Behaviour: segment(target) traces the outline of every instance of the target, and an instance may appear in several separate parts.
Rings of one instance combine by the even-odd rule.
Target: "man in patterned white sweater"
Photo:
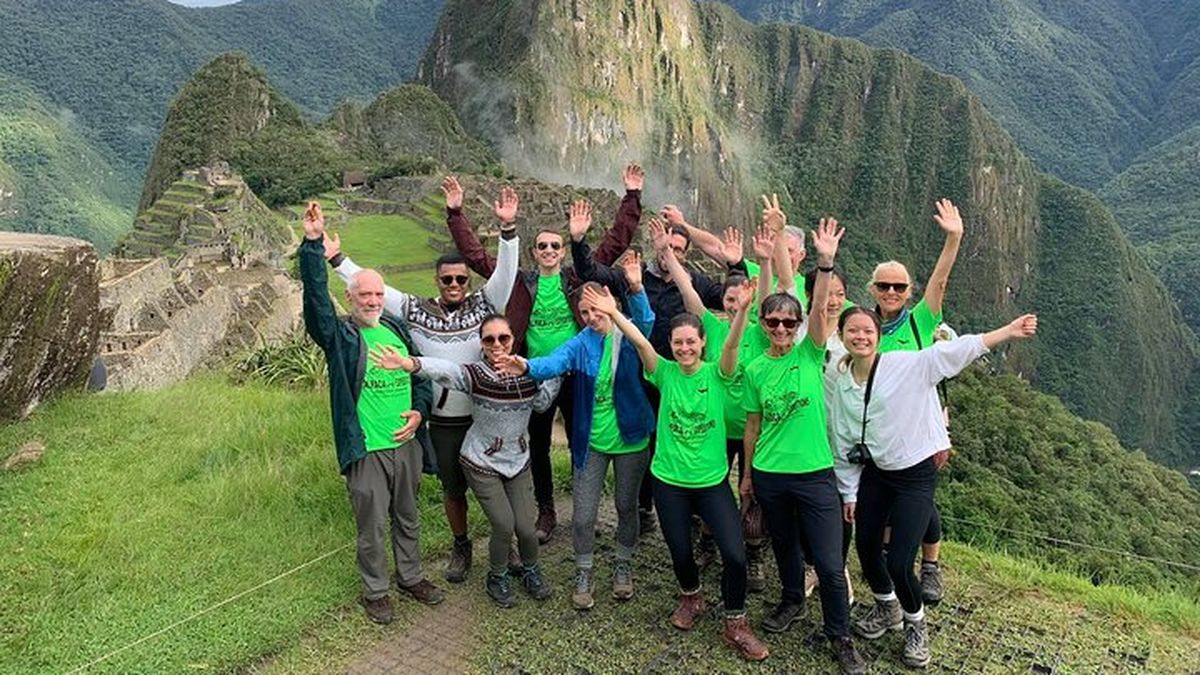
[[[505,187],[493,208],[501,226],[496,269],[482,289],[471,292],[471,277],[464,259],[456,253],[445,254],[436,262],[435,281],[440,295],[430,298],[421,298],[390,287],[385,288],[385,311],[405,320],[410,328],[414,343],[423,354],[465,364],[479,361],[481,353],[479,329],[484,317],[504,311],[514,284],[519,261],[519,244],[515,222],[519,200],[513,188]],[[435,383],[431,416],[428,424],[429,436],[434,448],[446,516],[455,541],[445,575],[447,580],[456,583],[464,581],[472,561],[471,543],[467,535],[467,484],[459,460],[461,446],[472,421],[472,401],[466,394],[448,389]],[[361,268],[341,253],[336,235],[325,238],[325,256],[339,276],[349,281]],[[448,209],[448,217],[460,217],[461,205]]]

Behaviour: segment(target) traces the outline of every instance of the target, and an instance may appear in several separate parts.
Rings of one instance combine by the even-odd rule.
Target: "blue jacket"
[[[549,355],[529,360],[529,375],[537,380],[544,380],[571,372],[576,375],[572,378],[573,396],[572,425],[569,431],[569,441],[574,467],[581,468],[586,460],[589,449],[594,409],[596,379],[603,351],[604,336],[588,326]],[[640,379],[642,365],[636,350],[629,340],[621,339],[613,385],[613,398],[619,431],[623,442],[634,443],[648,438],[655,428],[655,416]],[[655,316],[649,305],[646,293],[642,290],[625,298],[632,322],[644,334],[649,334],[654,324]]]

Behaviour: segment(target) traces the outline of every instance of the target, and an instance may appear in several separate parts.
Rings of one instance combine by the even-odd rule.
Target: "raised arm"
[[[832,218],[819,220],[818,228],[813,232],[813,243],[817,256],[817,272],[807,330],[810,338],[814,344],[824,346],[829,338],[828,310],[827,306],[829,287],[829,280],[833,272],[835,259],[840,241],[845,232],[844,228],[839,228],[836,220]]]
[[[333,341],[337,328],[337,315],[329,295],[327,274],[323,262],[325,232],[323,215],[318,202],[312,202],[306,211],[303,222],[305,238],[298,250],[300,272],[303,290],[303,314],[306,330],[316,344],[326,349]]]
[[[608,314],[615,325],[630,342],[634,345],[646,372],[653,373],[657,370],[659,357],[651,343],[632,321],[623,315],[618,307],[615,299],[607,289],[602,292],[596,290],[592,287],[584,288],[582,300],[588,303],[598,310]]]
[[[402,370],[414,376],[435,381],[447,388],[470,393],[470,380],[465,376],[463,367],[451,361],[427,356],[404,356],[393,347],[387,345],[371,349],[368,353],[368,357],[375,366],[390,370]]]
[[[730,330],[723,345],[719,362],[720,372],[726,377],[732,377],[736,371],[738,360],[738,351],[748,320],[749,313],[753,312],[755,287],[750,280],[746,280],[740,288],[737,303],[737,310],[733,319]]]
[[[590,204],[583,199],[571,204],[569,226],[574,273],[580,281],[594,281],[614,289],[621,293],[625,292],[624,273],[608,265],[597,262],[592,255],[590,247],[587,243],[586,236],[592,220]]]
[[[519,261],[519,242],[515,221],[519,202],[517,194],[511,187],[505,186],[502,191],[501,198],[494,205],[495,213],[501,224],[496,270],[488,280],[483,290],[486,297],[495,311],[503,311],[507,304],[517,277]]]
[[[626,192],[618,209],[613,226],[608,229],[594,253],[595,260],[602,264],[611,265],[628,249],[634,237],[642,214],[641,195],[645,177],[643,169],[636,162],[632,162],[624,168],[623,179]]]
[[[681,227],[687,231],[690,242],[698,248],[707,257],[719,263],[726,264],[723,242],[718,236],[708,231],[694,226],[687,222],[678,206],[669,203],[661,209],[660,215],[670,226]]]
[[[583,347],[583,340],[589,329],[585,329],[546,356],[529,359],[516,355],[501,357],[496,363],[496,371],[514,376],[528,375],[535,380],[544,381],[567,373],[573,370],[578,353]]]
[[[464,258],[472,271],[485,278],[490,278],[496,267],[496,258],[488,253],[479,239],[462,209],[465,192],[455,176],[446,176],[441,184],[441,188],[445,196],[447,216],[447,227],[458,251]]]
[[[757,296],[759,302],[771,293],[771,281],[773,266],[772,257],[778,240],[783,239],[771,229],[764,225],[752,236],[752,245],[759,267],[757,283]],[[780,290],[785,291],[780,284]]]
[[[706,309],[703,302],[693,286],[691,277],[670,249],[666,224],[656,218],[652,218],[649,223],[651,237],[658,259],[664,262],[664,266],[681,294],[685,309],[689,313],[699,317],[703,315]]]
[[[933,217],[945,234],[945,241],[933,272],[928,281],[923,298],[934,316],[941,316],[949,277],[957,257],[964,231],[962,220],[957,207],[947,199],[942,199],[936,203],[938,214]]]
[[[1007,325],[982,335],[969,335],[947,341],[938,341],[932,346],[919,352],[907,353],[918,361],[921,376],[928,384],[933,385],[946,378],[955,376],[983,354],[1007,342],[1032,338],[1036,333],[1038,320],[1035,314],[1027,314],[1015,319]]]
[[[652,331],[656,316],[651,307],[642,283],[642,272],[643,268],[641,256],[635,252],[631,252],[622,259],[627,291],[625,298],[628,315],[635,326],[644,334],[648,334]]]

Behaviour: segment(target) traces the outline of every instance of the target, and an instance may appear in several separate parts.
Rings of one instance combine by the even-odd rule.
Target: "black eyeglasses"
[[[542,251],[549,249],[555,250],[556,251],[562,249],[562,243],[558,242],[549,242],[544,241],[540,242],[537,242],[536,245],[537,250]]]
[[[799,325],[800,321],[799,319],[784,319],[772,317],[765,317],[761,319],[765,325],[770,329],[775,329],[781,325],[786,329],[790,330],[794,329]]]
[[[465,275],[446,275],[438,277],[442,285],[447,286],[454,284],[461,286],[465,286],[469,280],[469,276]]]
[[[909,284],[905,282],[886,282],[878,281],[874,283],[875,288],[881,292],[886,292],[890,290],[893,290],[898,293],[903,293],[909,288]]]
[[[486,335],[481,338],[482,344],[489,346],[495,345],[497,342],[501,345],[505,346],[511,343],[513,336],[510,334],[500,334],[496,335]]]

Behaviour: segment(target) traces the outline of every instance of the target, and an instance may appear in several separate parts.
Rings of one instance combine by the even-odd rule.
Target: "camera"
[[[850,450],[847,456],[847,461],[853,464],[866,464],[872,457],[869,448],[865,443],[860,442],[855,444]]]

